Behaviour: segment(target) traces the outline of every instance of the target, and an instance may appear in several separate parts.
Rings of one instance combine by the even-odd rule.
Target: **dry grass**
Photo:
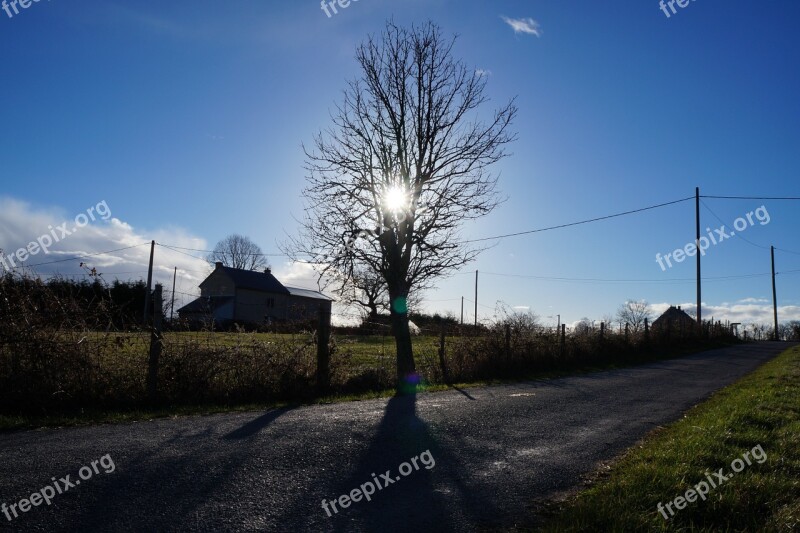
[[[209,405],[236,405],[290,401],[309,401],[315,397],[316,339],[314,331],[299,331],[293,334],[228,332],[168,332],[164,334],[159,367],[159,402],[155,406],[148,400],[146,386],[150,333],[143,331],[114,331],[110,325],[119,311],[109,300],[87,307],[84,303],[57,295],[39,280],[0,278],[0,315],[8,317],[0,323],[0,415],[45,417],[57,413],[80,413],[86,410],[122,410]],[[542,373],[631,364],[706,346],[708,341],[651,339],[608,335],[602,340],[597,333],[569,336],[562,350],[558,336],[533,324],[514,326],[507,338],[504,324],[483,331],[480,336],[461,336],[454,330],[446,340],[445,361],[446,375],[440,361],[438,336],[414,337],[414,349],[418,372],[424,384],[462,383],[500,379],[519,379]],[[334,395],[350,395],[390,389],[395,385],[395,344],[392,336],[342,336],[334,334],[331,340],[331,387]]]

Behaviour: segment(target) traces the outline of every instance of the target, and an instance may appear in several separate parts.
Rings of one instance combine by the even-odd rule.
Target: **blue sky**
[[[97,220],[26,262],[32,265],[151,241],[204,250],[234,231],[249,236],[270,254],[297,228],[295,219],[302,215],[303,145],[330,123],[329,115],[347,80],[357,76],[353,47],[391,18],[402,24],[432,20],[459,37],[454,54],[489,76],[487,112],[516,95],[519,111],[513,155],[495,166],[506,201],[491,216],[463,228],[464,238],[478,238],[573,222],[689,197],[699,185],[703,194],[723,196],[800,196],[797,176],[800,165],[800,38],[794,28],[800,5],[790,0],[770,2],[696,0],[667,18],[656,1],[599,2],[360,0],[328,18],[317,1],[263,2],[53,0],[34,4],[10,18],[0,10],[0,69],[5,89],[0,111],[0,246],[7,255],[104,200],[113,216]],[[669,304],[690,306],[695,299],[693,258],[663,272],[656,259],[694,240],[694,203],[686,202],[648,212],[582,226],[500,240],[477,260],[427,294],[427,309],[459,313],[461,295],[472,300],[475,269],[480,270],[479,315],[489,319],[498,302],[539,313],[545,322],[603,318],[627,299],[646,299],[659,309]],[[738,321],[770,321],[769,245],[778,246],[779,302],[783,319],[800,319],[800,281],[799,202],[772,200],[705,200],[703,227],[732,226],[735,219],[764,206],[771,219],[711,248],[704,259],[704,276],[711,278],[704,286],[705,315]],[[156,248],[156,275],[170,287],[172,267],[180,267],[179,290],[187,299],[206,272],[203,262],[165,248]],[[107,279],[144,277],[148,248],[143,246],[90,259]],[[277,256],[270,258],[276,274],[289,284],[314,286],[309,270]],[[77,260],[35,267],[41,274],[81,275]],[[515,30],[510,19],[535,23],[536,33]]]

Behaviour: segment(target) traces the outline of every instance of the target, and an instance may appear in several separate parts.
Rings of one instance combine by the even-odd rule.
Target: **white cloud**
[[[490,70],[480,69],[476,69],[475,74],[480,77],[487,77],[492,75],[492,71]]]
[[[537,37],[541,37],[542,31],[539,23],[531,18],[525,18],[515,19],[504,16],[500,18],[509,25],[513,29],[515,33],[523,33],[536,36]]]
[[[773,321],[773,308],[771,303],[764,303],[765,299],[747,298],[739,302],[759,302],[757,303],[743,303],[720,305],[711,305],[704,303],[703,308],[703,320],[728,321],[732,323],[753,324],[764,324],[771,325]],[[779,321],[782,323],[800,319],[800,306],[792,305],[778,306]],[[651,304],[654,314],[655,319],[669,308],[670,304],[666,303]],[[696,313],[697,304],[691,303],[677,304],[686,312],[692,314]]]
[[[280,265],[273,267],[273,274],[285,285],[300,288],[318,290],[318,275],[311,263],[303,262],[298,262],[286,261]]]
[[[207,249],[206,241],[181,228],[167,227],[150,230],[138,230],[114,215],[114,206],[106,203],[107,209],[96,209],[102,202],[87,206],[87,210],[94,207],[95,220],[83,227],[75,228],[75,218],[82,213],[68,213],[60,207],[35,207],[26,202],[8,197],[0,197],[0,246],[6,266],[0,265],[0,271],[20,266],[18,258],[12,257],[17,251],[40,239],[46,244],[46,236],[54,241],[47,251],[39,250],[23,262],[25,269],[46,278],[56,275],[80,279],[88,274],[80,265],[84,263],[90,268],[95,268],[106,281],[146,279],[150,249],[149,240],[184,248]],[[202,253],[188,250],[177,251],[157,245],[154,256],[154,283],[163,283],[166,294],[171,294],[174,267],[178,268],[176,287],[176,306],[192,299],[192,295],[199,294],[198,285],[211,270]],[[65,223],[70,235],[63,235],[59,228]]]

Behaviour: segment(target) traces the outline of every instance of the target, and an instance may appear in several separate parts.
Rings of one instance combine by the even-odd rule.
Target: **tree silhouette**
[[[475,258],[482,249],[464,240],[459,231],[464,223],[490,213],[497,206],[496,177],[488,173],[488,168],[507,155],[505,148],[515,137],[509,130],[517,111],[513,100],[494,112],[486,123],[475,113],[487,99],[484,95],[487,78],[452,57],[455,38],[445,38],[440,28],[431,22],[405,29],[389,21],[379,37],[370,37],[356,49],[356,58],[362,74],[348,84],[332,118],[333,125],[315,137],[313,149],[305,148],[307,162],[306,211],[299,236],[285,248],[296,260],[311,257],[321,276],[342,284],[364,270],[379,274],[386,283],[397,352],[398,388],[416,373],[408,324],[408,293],[430,287],[435,279],[453,272]]]
[[[209,262],[220,262],[225,266],[234,268],[254,271],[264,269],[269,267],[267,260],[260,247],[251,241],[248,237],[237,234],[232,234],[217,243],[212,253],[209,254],[207,258]]]

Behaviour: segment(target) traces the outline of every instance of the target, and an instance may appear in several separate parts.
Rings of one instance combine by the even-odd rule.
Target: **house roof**
[[[234,268],[224,266],[218,262],[214,271],[200,284],[201,288],[211,276],[220,271],[229,277],[236,288],[255,290],[265,292],[276,294],[282,294],[319,300],[332,301],[332,299],[320,292],[309,289],[306,289],[284,286],[269,270],[260,272]]]
[[[290,294],[288,290],[269,272],[262,272],[226,267],[218,263],[215,270],[211,275],[219,271],[224,272],[233,282],[235,287],[239,288],[256,290],[266,292],[282,294]],[[208,278],[201,283],[201,287],[208,279]]]
[[[293,287],[286,286],[286,288],[292,296],[295,296],[323,300],[332,301],[332,298],[329,297],[320,292],[308,289],[297,288]]]
[[[694,322],[694,319],[684,311],[678,307],[670,306],[659,318],[655,320],[653,324],[654,326],[661,323],[668,322],[672,322],[685,321]]]

